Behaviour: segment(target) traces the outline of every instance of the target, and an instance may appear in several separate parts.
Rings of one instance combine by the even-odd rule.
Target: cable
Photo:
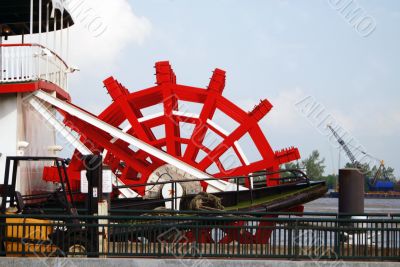
[[[355,149],[359,151],[363,154],[379,162],[382,160],[378,158],[360,149],[360,148],[353,145],[349,143],[346,145],[350,146]]]

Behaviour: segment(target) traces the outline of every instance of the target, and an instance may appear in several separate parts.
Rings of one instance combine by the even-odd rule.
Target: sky
[[[352,145],[377,158],[385,160],[386,165],[395,168],[396,174],[400,178],[400,161],[398,157],[400,146],[399,68],[400,56],[400,1],[356,0],[298,0],[294,1],[234,0],[206,0],[198,1],[176,0],[120,0],[106,1],[84,0],[82,9],[89,9],[95,23],[90,24],[79,8],[71,12],[75,19],[75,24],[71,29],[71,51],[68,59],[69,64],[81,70],[71,75],[70,92],[74,103],[96,113],[102,111],[111,101],[101,82],[112,75],[132,91],[154,86],[154,62],[164,60],[169,60],[177,76],[178,83],[205,88],[215,67],[223,69],[228,73],[224,96],[248,111],[262,99],[268,99],[274,106],[271,111],[259,124],[274,150],[292,146],[298,147],[303,158],[317,148],[325,159],[326,174],[337,173],[338,168],[348,161],[343,153],[340,157],[337,142],[326,132],[326,123],[333,123],[351,141]],[[317,107],[320,118],[330,118],[318,120],[309,107]]]

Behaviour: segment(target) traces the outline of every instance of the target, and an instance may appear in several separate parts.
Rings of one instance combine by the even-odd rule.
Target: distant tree
[[[377,172],[379,168],[379,166],[377,165],[372,166],[372,169],[368,163],[364,163],[362,164],[361,165],[360,170],[366,177],[373,178]],[[388,179],[392,181],[396,181],[396,179],[394,173],[394,168],[390,167],[385,167],[386,171],[385,170],[385,175]],[[354,168],[354,165],[351,163],[346,163],[345,168]],[[382,174],[379,176],[383,178],[383,174]]]
[[[293,162],[288,162],[290,163],[285,163],[284,166],[285,169],[299,169],[300,167],[298,163],[296,162],[297,163]]]
[[[309,157],[303,160],[302,164],[305,169],[306,173],[309,178],[313,180],[316,179],[321,179],[325,169],[325,165],[324,164],[325,160],[324,158],[320,159],[320,155],[318,151],[319,150],[314,150]]]
[[[390,180],[395,182],[396,180],[396,176],[395,178],[394,171],[395,171],[394,168],[390,167],[386,167],[386,174],[387,176]]]
[[[324,176],[323,175],[322,180],[325,180],[326,184],[329,189],[334,189],[336,188],[338,179],[338,175],[334,174],[329,174],[331,175]]]
[[[390,167],[385,167],[385,173],[382,172],[382,169],[378,178],[385,179],[387,178],[388,179],[394,182],[396,182],[396,179],[394,173],[394,168]],[[377,172],[379,168],[379,166],[373,166],[371,170],[371,172],[370,176],[373,177],[374,177]]]
[[[371,173],[371,168],[369,164],[367,163],[361,163],[359,167],[360,170],[364,175],[369,176]],[[356,166],[353,166],[355,165],[349,162],[347,164],[346,162],[345,168],[356,168]]]
[[[298,162],[294,163],[296,162],[288,162],[290,163],[286,163],[280,167],[280,169],[281,171],[286,170],[300,169],[301,167]],[[294,175],[289,172],[282,172],[281,175],[282,178],[286,177],[290,177]]]

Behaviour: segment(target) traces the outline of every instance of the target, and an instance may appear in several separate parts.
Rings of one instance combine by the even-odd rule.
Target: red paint
[[[276,151],[271,148],[258,123],[272,109],[272,104],[267,100],[263,100],[248,113],[221,95],[225,86],[225,71],[215,68],[207,89],[176,84],[176,77],[168,61],[156,62],[156,86],[137,91],[131,92],[112,77],[105,79],[104,84],[113,101],[104,111],[96,117],[118,128],[126,119],[132,127],[127,133],[144,141],[160,149],[164,147],[168,154],[180,159],[205,172],[214,162],[219,170],[214,176],[224,179],[228,176],[239,175],[245,175],[262,170],[278,171],[280,165],[300,158],[297,148],[292,148]],[[111,168],[118,177],[130,184],[145,184],[153,171],[165,163],[141,150],[136,152],[131,149],[126,142],[119,140],[113,143],[112,136],[84,122],[61,111],[65,115],[66,123],[81,135],[81,140],[90,144],[93,153],[102,153],[106,148],[107,154],[104,160]],[[251,162],[247,165],[234,144],[242,138],[245,134],[249,134],[261,157],[259,161]],[[238,123],[238,127],[226,135],[214,127],[208,125],[206,120],[211,120],[218,109]],[[187,101],[202,104],[203,106],[198,118],[190,118],[174,113],[178,108],[178,101]],[[142,121],[143,115],[141,109],[150,107],[157,104],[162,104],[164,112],[163,116]],[[222,138],[222,142],[214,148],[208,148],[203,144],[207,130],[213,131]],[[231,147],[238,159],[239,167],[231,168],[223,163],[221,157]],[[194,131],[188,139],[181,136],[179,122],[186,122],[194,124]],[[157,138],[150,128],[163,126],[165,130],[165,137]],[[72,159],[71,166],[76,171],[83,167],[78,156],[77,156]],[[267,178],[267,185],[274,185],[279,182],[268,179],[280,176],[277,174]],[[204,159],[195,161],[201,150],[208,155]],[[144,194],[144,188],[132,187],[140,194]],[[181,144],[187,145],[186,150],[181,150]],[[192,113],[184,109],[180,111]],[[205,190],[207,184],[203,183]],[[76,151],[75,155],[80,155]],[[246,180],[246,185],[250,184]],[[151,162],[146,159],[150,158]]]
[[[39,80],[35,81],[27,82],[3,83],[0,83],[0,94],[13,93],[24,93],[33,92],[39,90],[43,90],[47,92],[56,92],[58,98],[70,101],[71,99],[70,95],[64,90],[58,86],[50,82]]]

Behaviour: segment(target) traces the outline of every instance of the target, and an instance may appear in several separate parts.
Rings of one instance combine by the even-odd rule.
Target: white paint
[[[144,116],[138,119],[139,122],[143,122],[147,121],[151,119],[158,118],[164,115],[164,112],[159,112],[146,116]]]
[[[164,164],[153,171],[149,176],[147,182],[150,184],[146,186],[145,193],[145,198],[156,198],[160,196],[160,191],[162,190],[163,184],[152,185],[149,183],[156,183],[167,182],[173,180],[177,181],[192,180],[196,180],[196,177],[188,173],[181,170],[170,164]],[[202,191],[201,185],[199,181],[194,181],[190,182],[181,182],[182,187],[184,195],[196,195]]]
[[[198,178],[212,178],[209,174],[197,169],[190,165],[150,145],[145,142],[126,133],[119,129],[76,107],[66,102],[60,100],[42,91],[37,91],[31,94],[42,100],[63,110],[73,116],[75,116],[97,128],[109,133],[113,136],[122,140],[154,156],[159,159],[176,167]],[[216,192],[232,190],[237,185],[221,180],[210,180],[206,181],[208,184],[207,192]],[[249,190],[245,187],[239,186],[239,190]]]
[[[112,180],[113,174],[111,170],[103,170],[103,178],[102,189],[103,193],[111,193],[112,191]]]
[[[186,117],[195,118],[199,118],[199,114],[191,113],[186,112],[182,111],[173,110],[173,115],[181,116]]]
[[[31,96],[27,98],[27,99],[31,105],[43,118],[47,122],[53,127],[75,148],[82,154],[84,155],[93,154],[79,139],[79,137],[76,137],[69,128],[57,120],[53,113],[50,112],[47,107],[38,100]],[[129,188],[120,188],[119,190],[124,198],[133,198],[139,196],[137,193]],[[116,186],[125,184],[113,174],[112,180],[112,184]]]
[[[24,155],[35,156],[53,156],[55,152],[47,150],[47,147],[55,144],[55,136],[54,129],[45,125],[42,119],[32,112],[28,107],[23,104],[22,98],[22,94],[13,93],[9,94],[1,94],[0,99],[0,127],[1,131],[0,148],[1,157],[0,158],[0,182],[4,183],[4,176],[6,156],[20,156]],[[55,187],[53,184],[44,182],[42,179],[43,166],[50,164],[49,162],[21,162],[17,173],[16,190],[21,192],[21,194],[30,194],[34,190],[38,192],[52,191]]]
[[[4,181],[4,176],[6,157],[16,155],[17,145],[17,103],[16,94],[2,94],[0,98],[0,127],[1,131],[0,146],[0,154],[1,152],[0,160],[0,180],[2,184]]]
[[[29,146],[29,142],[23,141],[19,141],[17,142],[17,146],[19,149],[23,148],[27,148]]]
[[[103,170],[102,188],[102,192],[105,193],[111,193],[112,191],[112,182],[113,174],[111,170]],[[81,172],[80,179],[80,187],[81,193],[88,193],[88,180],[86,175],[87,171],[86,170],[82,170]]]
[[[56,151],[50,150],[47,148],[56,144],[56,136],[54,127],[46,123],[28,103],[24,101],[23,94],[18,94],[17,101],[17,140],[29,143],[29,145],[19,149],[26,156],[56,156]],[[43,171],[43,167],[53,165],[53,161],[25,162],[21,162],[19,169],[18,182],[20,183],[18,187],[21,194],[29,194],[33,192],[50,192],[56,190],[56,184],[46,182],[42,179]],[[48,105],[49,113],[55,114],[55,110]]]
[[[0,47],[1,51],[1,68],[2,72],[0,78],[0,82],[4,83],[29,81],[42,79],[53,83],[57,85],[61,88],[67,91],[67,75],[71,72],[69,67],[65,63],[58,55],[46,48],[36,44],[31,45],[33,46],[4,46]]]
[[[83,155],[87,155],[92,153],[79,139],[79,137],[74,136],[72,130],[60,122],[58,120],[53,113],[50,112],[47,107],[34,97],[29,97],[29,102],[36,111],[43,117],[44,121],[48,123],[53,126],[56,130],[58,132],[74,147]]]
[[[227,136],[229,134],[228,131],[227,131],[223,128],[211,120],[209,119],[207,119],[207,124],[211,125],[213,127],[220,132],[225,136]]]
[[[168,202],[167,200],[165,203],[165,208],[168,209],[180,210],[180,204],[181,198],[183,195],[183,188],[181,184],[179,183],[168,183],[164,185],[162,189],[162,195],[164,199],[176,198]]]

